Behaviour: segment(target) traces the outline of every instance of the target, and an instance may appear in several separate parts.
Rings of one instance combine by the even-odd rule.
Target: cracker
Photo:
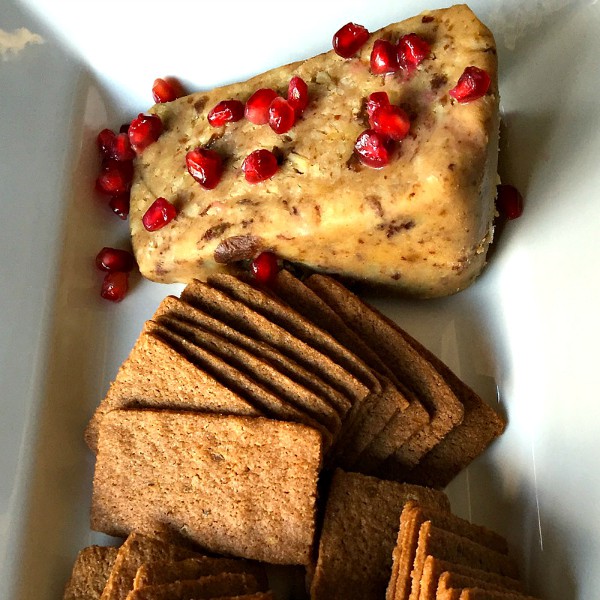
[[[137,569],[133,589],[138,589],[142,587],[159,585],[178,581],[198,579],[205,576],[223,573],[249,573],[255,578],[261,589],[268,589],[268,578],[263,564],[241,559],[203,556],[202,557],[192,558],[176,561],[156,561],[143,564]]]
[[[197,600],[231,596],[242,596],[255,593],[259,591],[258,583],[253,576],[246,573],[220,573],[222,574],[205,576],[196,580],[182,581],[152,586],[147,586],[131,591],[126,600]]]
[[[100,600],[124,600],[133,588],[134,579],[138,568],[142,563],[159,560],[178,560],[199,555],[198,553],[157,538],[137,533],[131,533],[119,549]]]
[[[158,337],[147,331],[142,331],[128,357],[121,366],[104,399],[95,412],[86,429],[85,438],[90,448],[95,451],[97,446],[98,430],[104,415],[111,410],[119,408],[138,407],[200,410],[245,415],[258,415],[262,412],[242,396],[227,388],[208,373],[200,369]]]
[[[472,589],[467,587],[467,589],[463,589],[458,600],[539,600],[539,598],[521,594],[508,592],[503,593],[503,592],[488,591],[476,588]]]
[[[483,573],[482,579],[460,574],[455,571],[448,571],[440,570],[441,566],[435,557],[428,557],[426,561],[423,573],[423,578],[431,578],[436,580],[435,594],[446,594],[455,596],[455,600],[459,599],[462,588],[477,588],[490,591],[517,592],[522,592],[523,586],[519,581],[508,578],[496,577],[503,581],[493,580],[494,574]],[[435,600],[436,596],[431,597]]]
[[[101,546],[93,545],[80,550],[75,560],[71,574],[64,591],[63,600],[99,600],[105,587],[118,551],[116,547]]]
[[[168,316],[212,332],[243,348],[272,365],[278,370],[321,397],[326,403],[342,417],[346,415],[351,405],[345,397],[323,381],[313,369],[309,370],[297,361],[291,359],[267,344],[244,334],[227,325],[214,317],[174,296],[167,296],[161,303],[152,318],[158,322]]]
[[[321,443],[319,433],[306,426],[267,419],[164,411],[117,410],[107,414],[102,421],[92,499],[92,528],[113,535],[123,535],[133,530],[150,533],[162,529],[179,534],[212,552],[283,564],[304,564],[309,560],[315,527],[315,510],[317,477],[321,461]]]
[[[443,510],[449,510],[448,499],[443,493],[429,489],[337,470],[334,475],[325,510],[324,523],[319,545],[317,564],[311,587],[311,600],[354,599],[370,600],[383,597],[390,575],[392,563],[392,551],[397,537],[399,517],[405,503],[412,500]]]
[[[421,578],[427,556],[431,556],[477,568],[513,578],[518,578],[518,570],[514,561],[508,556],[485,547],[462,536],[447,531],[434,526],[431,521],[426,521],[420,526],[417,548],[413,565],[410,600],[416,600],[420,599]]]
[[[339,283],[330,277],[319,275],[311,275],[305,283],[322,298],[377,351],[382,360],[392,369],[396,370],[398,376],[423,404],[430,415],[430,422],[395,452],[391,463],[382,467],[381,472],[389,476],[400,478],[411,468],[449,432],[462,420],[464,408],[454,393],[433,366],[418,353],[379,312],[365,303]]]
[[[356,378],[328,357],[259,314],[250,309],[241,302],[233,300],[223,293],[198,280],[194,280],[186,286],[181,295],[182,300],[202,309],[224,322],[231,327],[270,345],[286,356],[298,361],[308,369],[312,369],[326,382],[346,397],[350,405],[363,400],[370,391],[356,379]]]

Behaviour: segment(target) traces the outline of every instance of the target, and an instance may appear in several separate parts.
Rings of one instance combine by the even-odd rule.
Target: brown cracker
[[[448,498],[443,494],[429,489],[337,470],[334,475],[326,505],[323,529],[320,540],[317,564],[311,588],[311,600],[357,599],[366,600],[380,598],[384,595],[392,564],[392,552],[397,536],[399,517],[405,502],[412,500],[444,510],[449,510]]]
[[[95,451],[97,446],[98,430],[104,415],[112,409],[131,407],[146,407],[200,410],[246,415],[260,415],[260,411],[243,397],[228,389],[208,373],[201,370],[161,339],[147,331],[142,331],[128,357],[121,366],[105,397],[93,416],[85,432],[86,443]]]
[[[160,560],[177,560],[199,555],[195,552],[175,545],[154,537],[132,532],[119,549],[105,587],[100,600],[124,600],[132,589],[134,580],[138,567],[145,562]]]
[[[255,578],[261,589],[268,589],[268,581],[265,569],[262,564],[241,559],[203,556],[202,557],[192,558],[176,561],[158,561],[146,563],[140,566],[136,573],[133,589],[138,589],[142,587],[159,585],[184,580],[191,580],[210,575],[214,575],[222,573],[249,573]]]
[[[432,365],[419,354],[378,311],[365,303],[339,283],[332,278],[320,275],[311,275],[305,283],[322,298],[377,351],[379,355],[423,404],[432,418],[428,424],[393,453],[394,462],[381,471],[400,479],[411,468],[452,429],[463,419],[463,406],[449,387]]]
[[[539,600],[539,598],[534,597],[517,593],[488,591],[486,590],[475,588],[473,589],[467,588],[462,590],[459,600]]]
[[[487,574],[483,572],[483,578],[477,578],[460,574],[455,571],[444,571],[442,567],[434,557],[428,557],[426,561],[423,573],[423,578],[431,578],[436,580],[435,594],[440,594],[452,590],[458,600],[462,588],[478,588],[493,591],[501,591],[522,592],[523,588],[521,582],[493,574]],[[493,579],[494,575],[501,581]]]
[[[305,426],[266,419],[164,411],[119,410],[108,413],[102,420],[92,499],[92,528],[113,535],[123,535],[133,530],[151,533],[158,529],[177,533],[213,552],[275,563],[304,564],[309,560],[315,526],[316,483],[321,460],[321,445],[319,433]]]
[[[65,588],[63,600],[99,600],[105,587],[117,554],[118,549],[114,547],[92,545],[80,550],[75,560],[71,574]]]

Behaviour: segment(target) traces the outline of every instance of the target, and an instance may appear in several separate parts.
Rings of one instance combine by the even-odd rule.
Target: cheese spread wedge
[[[204,279],[215,271],[229,270],[269,249],[280,257],[318,271],[395,287],[411,296],[432,297],[455,293],[469,285],[481,273],[492,236],[498,147],[498,110],[497,63],[494,37],[465,4],[446,9],[431,11],[374,32],[356,55],[346,60],[332,51],[264,73],[245,82],[197,93],[149,109],[163,120],[163,134],[137,156],[131,195],[130,223],[134,250],[142,274],[151,280],[168,283]],[[213,128],[206,116],[221,101],[234,99],[245,103],[256,90],[269,87],[285,98],[291,77],[300,76],[308,85],[309,103],[289,132],[277,135],[268,124],[257,126],[245,118]],[[396,144],[387,167],[373,168],[362,164],[354,150],[356,140],[369,126],[365,103],[371,93],[383,91],[410,116],[410,133]],[[384,39],[394,44],[404,35],[415,33],[430,44],[430,53],[416,68],[379,76],[371,73],[370,58],[376,40]],[[223,158],[223,177],[214,189],[205,189],[187,172],[186,153],[199,147],[214,150]],[[476,67],[487,73],[492,81],[486,95],[469,102],[458,102],[450,93],[467,67]],[[279,160],[279,170],[270,178],[257,184],[246,181],[241,167],[245,158],[256,149],[270,149]],[[146,231],[141,217],[159,196],[169,200],[177,210],[176,218],[157,231]]]

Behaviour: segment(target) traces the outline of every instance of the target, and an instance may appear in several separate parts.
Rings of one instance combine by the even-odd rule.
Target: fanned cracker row
[[[150,534],[167,531],[190,540],[210,551],[274,563],[304,564],[309,560],[315,528],[315,509],[318,473],[321,463],[321,439],[316,431],[306,426],[267,419],[153,410],[116,410],[105,415],[101,422],[92,501],[92,528],[120,537],[136,530]]]
[[[386,600],[458,600],[468,598],[529,598],[524,592],[515,561],[508,554],[508,545],[503,537],[494,532],[448,513],[435,510],[416,501],[410,501],[404,507],[400,518],[397,542],[392,554],[393,560],[391,574],[386,593]]]

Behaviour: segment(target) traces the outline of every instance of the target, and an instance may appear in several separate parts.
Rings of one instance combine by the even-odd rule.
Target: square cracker
[[[523,586],[520,581],[485,572],[481,572],[481,576],[474,577],[461,574],[455,570],[449,571],[445,571],[442,562],[432,557],[427,557],[423,573],[422,580],[427,579],[435,580],[436,584],[430,588],[435,590],[432,599],[436,600],[437,596],[442,595],[448,596],[447,600],[458,600],[463,588],[477,588],[489,591],[512,592],[523,593]],[[430,587],[426,585],[423,587]]]
[[[315,510],[318,474],[321,462],[321,441],[319,433],[306,426],[260,418],[144,410],[117,410],[107,414],[102,421],[92,497],[92,528],[113,535],[122,536],[133,530],[148,533],[165,530],[180,535],[210,551],[273,563],[304,564],[309,560],[315,528]]]
[[[429,489],[337,470],[332,481],[325,510],[324,523],[319,545],[317,564],[311,587],[311,600],[375,600],[383,597],[389,579],[392,562],[392,552],[397,536],[400,514],[405,503],[410,500],[442,510],[449,510],[448,498],[441,492]]]
[[[82,549],[76,557],[70,578],[65,588],[63,600],[99,600],[105,587],[118,551],[116,547],[100,546],[94,545]]]

